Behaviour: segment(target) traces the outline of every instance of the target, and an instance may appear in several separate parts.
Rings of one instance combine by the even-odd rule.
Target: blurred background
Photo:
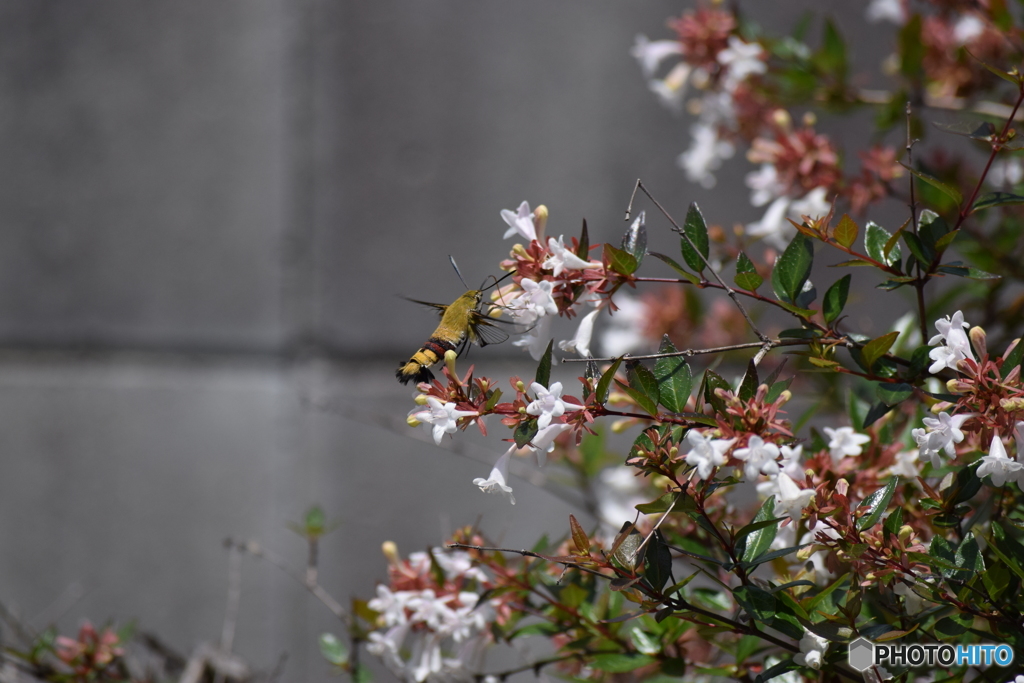
[[[464,448],[436,447],[405,425],[412,390],[395,383],[393,369],[427,338],[437,318],[399,296],[449,303],[464,290],[446,260],[453,254],[471,286],[494,272],[509,248],[499,211],[526,201],[550,207],[549,234],[575,235],[586,217],[593,242],[619,240],[625,206],[638,176],[679,217],[695,199],[711,224],[747,223],[762,213],[749,205],[742,158],[727,163],[714,190],[688,184],[675,159],[687,144],[688,123],[657,104],[629,53],[636,33],[668,38],[665,21],[693,3],[518,0],[512,3],[470,1],[192,0],[164,3],[11,0],[0,5],[0,452],[0,602],[35,630],[54,623],[70,634],[81,621],[135,623],[183,653],[219,638],[227,599],[228,556],[222,539],[256,539],[301,568],[305,542],[285,527],[317,503],[339,527],[324,541],[320,581],[337,597],[371,596],[385,569],[380,542],[393,539],[404,554],[438,544],[455,528],[474,523],[506,546],[529,546],[544,532],[562,535],[573,503],[516,479],[517,506],[479,492],[470,482],[490,470],[501,437],[466,439]],[[315,642],[321,632],[342,630],[327,610],[275,567],[246,558],[235,648],[254,667],[269,670],[287,652],[283,680],[333,680]],[[746,3],[753,19],[774,31],[787,31],[809,7],[866,31],[891,30],[863,24],[861,2]],[[494,376],[532,372],[533,361],[509,344],[472,353]],[[651,248],[675,253],[667,224],[648,213]],[[873,65],[881,57],[855,44],[852,58]],[[857,119],[841,124],[851,138],[859,131]]]

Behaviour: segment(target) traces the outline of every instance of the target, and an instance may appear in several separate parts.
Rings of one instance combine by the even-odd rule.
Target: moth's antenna
[[[501,282],[515,274],[515,271],[511,271],[500,278],[490,275],[486,278],[481,286],[481,291],[486,291],[496,286]],[[486,280],[494,278],[494,282],[490,285],[486,287],[482,286],[488,281]]]
[[[453,257],[449,254],[449,259],[458,276],[460,280],[468,291],[470,289],[468,285],[463,278],[459,269]]]

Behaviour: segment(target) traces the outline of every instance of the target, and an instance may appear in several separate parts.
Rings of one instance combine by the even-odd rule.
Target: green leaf
[[[959,544],[954,557],[956,565],[970,573],[981,572],[985,572],[985,565],[978,542],[972,531],[968,531],[964,536],[963,541]]]
[[[958,206],[962,205],[963,197],[959,190],[924,172],[915,169],[901,162],[898,162],[912,174],[928,184],[934,187],[950,198]]]
[[[977,470],[982,461],[978,460],[970,465],[961,468],[957,473],[952,485],[943,491],[943,501],[945,510],[949,510],[957,505],[970,499],[981,489],[982,482],[977,475]]]
[[[656,530],[650,540],[645,554],[644,563],[645,568],[644,577],[655,590],[660,592],[670,577],[672,570],[672,558],[671,551],[665,543],[664,538],[660,530]]]
[[[539,363],[535,376],[535,382],[547,388],[549,386],[552,360],[553,338],[549,343]]]
[[[971,209],[971,213],[982,210],[999,206],[1011,205],[1024,203],[1024,196],[1003,192],[993,192],[984,195],[975,201]]]
[[[904,241],[915,258],[925,267],[931,264],[935,257],[935,255],[931,248],[925,245],[919,237],[909,232],[904,232],[903,237]]]
[[[655,257],[664,262],[672,268],[681,277],[694,284],[699,284],[702,280],[695,275],[687,271],[675,261],[665,254],[658,252],[649,252],[651,256]]]
[[[867,412],[862,423],[862,429],[866,429],[890,412],[893,408],[883,401],[881,401],[872,405]]]
[[[647,655],[618,653],[604,653],[593,656],[589,661],[589,666],[597,670],[613,673],[625,673],[655,663],[657,660]]]
[[[899,331],[892,331],[865,344],[860,351],[865,367],[869,372],[876,362],[889,351],[899,334]]]
[[[778,298],[785,302],[794,304],[810,274],[813,263],[813,244],[811,239],[798,233],[784,251],[776,260],[771,276],[773,290]]]
[[[653,403],[656,413],[656,407],[659,402],[659,384],[657,379],[654,374],[639,361],[631,359],[626,359],[626,374],[629,387],[633,389],[648,399],[650,403]]]
[[[909,398],[913,395],[913,386],[905,383],[878,383],[876,386],[876,394],[877,398],[888,406],[893,406]]]
[[[752,358],[748,363],[747,369],[742,379],[737,393],[740,399],[744,401],[749,401],[755,396],[759,383],[757,369]]]
[[[838,318],[846,304],[851,280],[852,276],[848,274],[834,283],[826,292],[822,306],[823,315],[826,323],[830,324]]]
[[[679,356],[658,358],[654,368],[654,374],[659,386],[660,403],[668,410],[677,413],[685,411],[692,387],[692,373],[689,365],[683,357]],[[677,351],[666,334],[662,340],[658,353],[673,353]]]
[[[538,432],[537,418],[532,418],[527,420],[521,421],[514,431],[514,439],[517,446],[521,448],[530,442],[535,437]]]
[[[754,567],[759,565],[793,553],[811,544],[805,543],[772,551],[759,555],[748,561],[742,563],[745,569]]]
[[[929,548],[929,552],[924,556],[930,559],[925,562],[931,566],[937,566],[942,570],[942,574],[947,577],[954,576],[958,569],[955,559],[955,553],[952,547],[946,539],[939,535],[933,536]]]
[[[867,511],[857,522],[858,529],[862,531],[871,528],[878,522],[892,498],[898,482],[898,476],[892,476],[884,487],[874,492],[860,503],[859,507],[866,507]]]
[[[736,261],[736,274],[734,278],[735,284],[742,289],[750,291],[756,291],[759,286],[763,283],[763,279],[757,272],[755,267],[749,258],[741,251]]]
[[[639,267],[647,251],[647,235],[645,227],[645,212],[642,210],[634,221],[624,234],[621,243],[622,249],[634,257]]]
[[[867,260],[861,259],[853,259],[830,265],[829,267],[844,267],[867,266],[873,267],[875,265]]]
[[[973,616],[969,615],[953,615],[943,618],[937,621],[934,626],[935,633],[941,639],[946,639],[955,637],[961,635],[967,631],[973,621]]]
[[[756,676],[753,683],[766,683],[771,680],[800,667],[790,659],[775,664]]]
[[[682,255],[687,265],[696,272],[701,273],[705,268],[705,262],[709,254],[709,241],[706,223],[696,203],[690,204],[683,227],[680,245]]]
[[[633,628],[630,632],[630,638],[634,646],[641,654],[654,656],[661,652],[661,645],[659,640],[655,637],[643,631],[639,628]]]
[[[842,246],[848,248],[852,246],[856,239],[859,233],[859,228],[854,220],[850,218],[847,214],[843,214],[833,233],[833,239]]]
[[[617,358],[601,377],[596,388],[597,399],[598,403],[603,404],[607,402],[610,391],[612,381],[622,361],[622,358]]]
[[[581,233],[579,240],[579,243],[575,252],[578,257],[584,260],[589,260],[589,234],[586,219],[583,219]]]
[[[720,388],[731,392],[731,387],[727,381],[716,373],[710,370],[706,370],[704,378],[704,397],[706,402],[713,406],[715,413],[724,414],[726,409],[724,402],[715,394],[715,390]]]
[[[898,244],[892,247],[887,256],[885,249],[892,235],[886,230],[873,221],[868,221],[865,227],[865,234],[864,238],[865,250],[868,256],[875,261],[891,266],[900,260],[901,254]]]
[[[733,590],[733,595],[737,603],[754,619],[760,621],[767,621],[772,619],[777,611],[777,598],[772,594],[754,585],[744,585]]]
[[[637,260],[632,254],[616,248],[605,242],[603,248],[603,252],[604,260],[608,265],[611,270],[626,276],[630,275],[635,272],[639,264]]]
[[[319,646],[322,656],[330,663],[340,667],[348,662],[348,652],[346,646],[334,635],[330,633],[322,633],[319,638]]]
[[[667,493],[656,500],[649,503],[637,504],[634,508],[644,514],[652,514],[664,512],[670,509],[679,495],[675,493]]]
[[[750,524],[739,531],[736,541],[737,549],[741,559],[745,561],[751,561],[766,551],[774,540],[778,530],[778,524],[780,520],[774,519],[775,498],[773,494],[763,503]],[[770,523],[759,528],[756,525],[770,520]],[[745,542],[741,553],[739,553],[739,546],[741,542]]]
[[[1024,340],[1018,338],[1014,347],[1003,359],[1002,365],[1000,370],[1002,378],[1006,378],[1015,367],[1019,367],[1024,359]]]
[[[897,506],[889,516],[885,520],[883,524],[883,529],[886,535],[897,536],[903,524],[903,511],[901,507]]]
[[[621,382],[617,382],[626,394],[631,397],[638,406],[653,417],[657,416],[657,402],[650,396],[634,388],[621,384]]]

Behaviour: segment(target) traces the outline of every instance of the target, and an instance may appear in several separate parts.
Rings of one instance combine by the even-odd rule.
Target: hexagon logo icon
[[[848,655],[848,660],[851,667],[858,671],[863,671],[869,668],[873,664],[874,654],[874,644],[870,641],[864,638],[858,638],[849,644]]]

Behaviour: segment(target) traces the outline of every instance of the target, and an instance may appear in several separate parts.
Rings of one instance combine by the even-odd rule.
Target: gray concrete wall
[[[383,573],[379,542],[395,539],[405,553],[439,542],[450,529],[475,522],[510,545],[529,544],[544,531],[559,534],[574,507],[520,481],[515,509],[469,484],[489,470],[496,439],[458,454],[409,438],[404,422],[410,392],[393,381],[393,364],[419,346],[433,319],[395,295],[448,301],[461,291],[445,257],[454,254],[471,283],[493,272],[508,248],[498,212],[525,199],[551,207],[550,232],[575,233],[586,216],[594,241],[614,238],[634,179],[642,176],[677,214],[695,198],[714,222],[750,221],[740,164],[723,174],[714,193],[688,185],[673,161],[686,144],[685,127],[651,97],[628,51],[638,31],[659,38],[677,3],[559,2],[248,0],[157,3],[11,0],[0,6],[0,584],[0,598],[38,628],[53,620],[70,632],[81,618],[135,620],[183,651],[219,636],[225,601],[227,562],[222,537],[255,538],[301,564],[303,543],[283,527],[316,502],[342,525],[326,542],[321,577],[336,595],[370,594]],[[271,567],[247,561],[237,648],[254,666],[270,668],[282,650],[290,653],[284,680],[331,680],[314,642],[321,631],[337,627],[325,610]],[[807,3],[774,3],[765,21],[784,28]],[[654,229],[652,247],[672,250],[671,237]],[[834,11],[856,17],[861,8],[828,1]]]

